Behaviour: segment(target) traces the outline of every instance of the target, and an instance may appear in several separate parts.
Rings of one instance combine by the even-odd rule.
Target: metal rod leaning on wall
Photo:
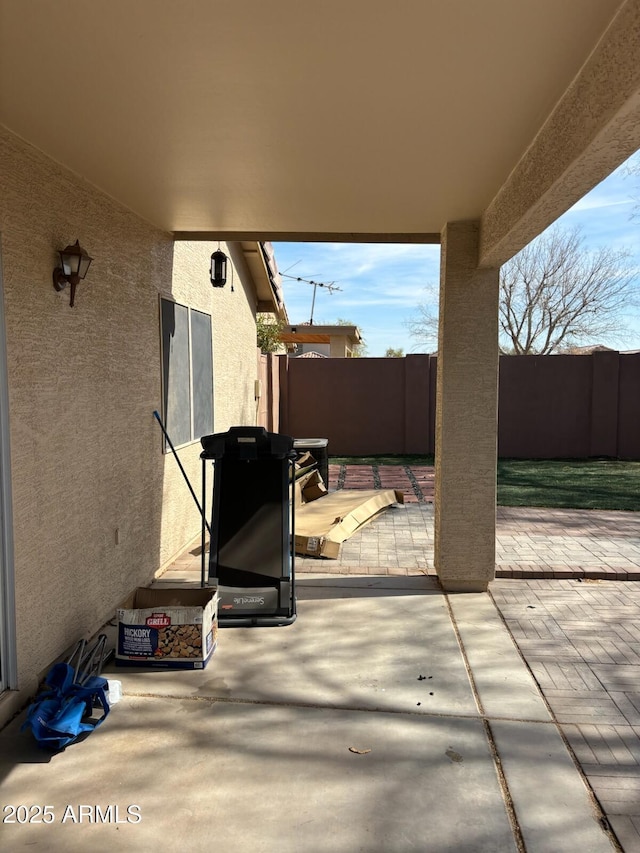
[[[205,561],[205,524],[210,534],[210,548],[214,547],[211,538],[211,532],[206,521],[206,460],[202,458],[202,505],[203,509],[202,514],[201,539],[201,588],[205,588],[206,584],[206,573],[207,567]]]
[[[211,529],[205,517],[204,512],[186,473],[162,421],[157,411],[154,410],[153,414],[160,426],[167,442],[175,458],[181,472],[185,480],[202,518],[203,522],[211,537]]]

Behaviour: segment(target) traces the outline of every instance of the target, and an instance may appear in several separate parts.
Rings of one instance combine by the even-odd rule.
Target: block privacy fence
[[[298,359],[285,356],[260,356],[262,395],[260,402],[259,424],[297,437],[320,437],[329,439],[329,455],[434,454],[437,356],[416,354],[400,358],[324,359]],[[602,457],[640,460],[640,354],[603,351],[589,355],[501,356],[499,371],[499,406],[498,451],[500,457],[525,458],[579,458]]]

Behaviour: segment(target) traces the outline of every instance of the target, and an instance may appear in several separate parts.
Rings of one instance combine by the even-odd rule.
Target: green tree
[[[338,318],[333,325],[344,326],[355,326],[360,333],[361,339],[361,343],[354,345],[352,357],[358,358],[367,356],[368,352],[367,344],[364,338],[363,333],[359,326],[351,320],[343,318]]]
[[[385,357],[396,358],[400,358],[404,357],[404,348],[399,348],[395,349],[391,347],[388,347],[385,353]]]
[[[262,353],[272,353],[277,351],[283,347],[280,339],[280,335],[284,327],[283,321],[276,319],[273,315],[267,314],[257,314],[256,319],[257,345],[260,349]]]

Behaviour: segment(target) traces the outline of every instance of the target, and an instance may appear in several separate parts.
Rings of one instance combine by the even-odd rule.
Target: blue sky
[[[426,286],[437,286],[439,278],[439,246],[319,243],[278,243],[274,244],[277,265],[281,273],[321,282],[334,282],[341,290],[330,294],[325,288],[317,288],[313,317],[314,324],[333,323],[339,318],[350,320],[362,329],[370,356],[383,356],[388,347],[403,348],[405,353],[419,351],[405,324],[414,313],[418,304],[428,300]],[[626,164],[596,187],[556,222],[569,228],[580,226],[587,248],[609,247],[630,250],[632,265],[638,269],[638,294],[640,290],[640,206],[634,199],[640,195],[640,176],[628,176]],[[314,289],[311,285],[282,277],[289,320],[293,324],[309,321]],[[607,345],[623,349],[640,349],[640,309],[634,308],[625,319],[634,332],[630,340],[607,339]],[[638,151],[628,163],[640,163]],[[630,218],[635,206],[639,215],[634,219]]]

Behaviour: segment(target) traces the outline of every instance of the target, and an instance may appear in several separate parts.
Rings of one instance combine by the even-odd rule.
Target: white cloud
[[[586,195],[574,205],[570,209],[567,213],[583,211],[590,211],[609,208],[613,207],[626,206],[631,209],[634,203],[632,199],[624,200],[614,198],[608,199],[606,197],[600,198],[594,196]]]
[[[424,301],[425,287],[439,279],[439,246],[381,244],[276,244],[275,249],[279,266],[283,271],[294,262],[296,267],[288,274],[305,279],[324,282],[334,282],[341,289],[330,295],[327,290],[317,288],[313,319],[330,313],[339,316],[351,309],[361,310],[371,307],[411,310],[420,302]],[[285,277],[283,283],[287,307],[290,316],[300,311],[309,315],[313,294],[313,288],[303,281],[296,281]]]

